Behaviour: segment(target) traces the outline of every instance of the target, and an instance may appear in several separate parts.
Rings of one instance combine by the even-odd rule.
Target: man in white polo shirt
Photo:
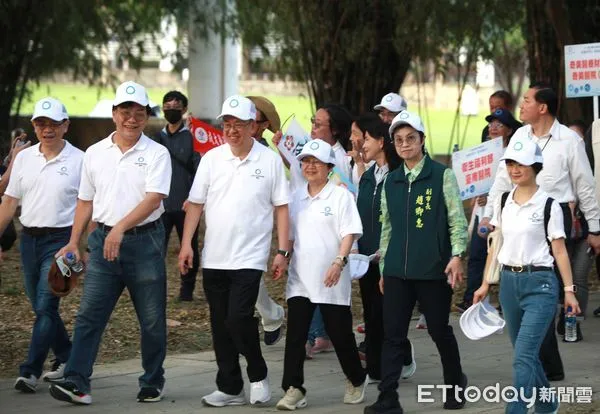
[[[235,95],[227,98],[217,119],[222,121],[225,144],[210,151],[202,158],[189,195],[179,264],[181,272],[185,273],[193,265],[192,236],[201,216],[205,211],[206,231],[201,262],[203,270],[203,286],[210,310],[213,342],[218,367],[217,390],[201,399],[208,406],[245,405],[242,375],[238,355],[243,354],[248,364],[247,371],[251,386],[250,404],[266,403],[271,397],[266,364],[261,352],[257,319],[253,316],[262,273],[267,270],[273,227],[273,210],[277,221],[279,250],[273,261],[272,270],[277,276],[286,270],[288,256],[288,215],[289,191],[282,161],[279,156],[253,139],[252,134],[256,121],[256,109],[254,103],[244,96]]]
[[[387,93],[382,99],[380,104],[374,106],[374,108],[378,113],[380,118],[387,124],[391,124],[395,116],[399,113],[407,109],[407,102],[403,97],[396,93]]]
[[[79,404],[91,404],[90,378],[103,331],[124,288],[128,289],[140,324],[142,365],[145,373],[139,377],[138,402],[154,402],[162,400],[164,384],[163,362],[166,354],[166,276],[164,256],[164,227],[159,219],[164,210],[162,201],[169,193],[171,174],[171,161],[167,149],[143,134],[150,112],[148,97],[144,87],[129,80],[118,87],[113,105],[113,119],[117,129],[106,138],[88,148],[84,157],[82,175],[71,239],[61,252],[73,252],[79,257],[79,241],[90,219],[97,223],[97,227],[88,237],[89,258],[83,293],[73,335],[73,348],[65,370],[65,381],[53,383],[50,389],[51,396],[59,400]]]
[[[43,376],[48,381],[62,378],[63,369],[71,351],[71,342],[59,313],[59,298],[53,295],[49,289],[47,276],[57,251],[68,242],[71,233],[84,153],[63,139],[68,129],[69,119],[64,105],[56,99],[45,98],[37,102],[32,119],[34,130],[39,143],[18,153],[15,158],[11,175],[0,209],[0,236],[4,231],[21,203],[20,220],[23,226],[20,243],[20,250],[23,269],[25,290],[36,316],[32,333],[27,360],[20,367],[20,374],[14,386],[17,390],[27,393],[35,392],[38,379],[42,372],[43,364],[51,347],[56,359],[51,371]]]

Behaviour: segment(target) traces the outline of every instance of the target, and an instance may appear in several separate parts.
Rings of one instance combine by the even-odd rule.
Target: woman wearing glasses
[[[384,337],[382,356],[380,394],[376,403],[365,408],[365,414],[402,413],[397,394],[398,382],[403,370],[408,328],[416,301],[421,304],[427,321],[427,329],[440,354],[443,368],[444,383],[450,386],[444,409],[461,409],[464,405],[464,391],[467,379],[462,370],[457,342],[449,322],[449,316],[453,289],[462,279],[462,258],[466,250],[467,224],[459,194],[457,181],[451,169],[430,159],[424,151],[425,128],[417,115],[404,111],[395,117],[389,130],[394,142],[397,153],[404,161],[402,166],[388,174],[381,194],[381,212],[382,222],[380,244],[380,287],[383,292],[383,315]]]
[[[350,192],[328,180],[336,161],[332,147],[323,140],[315,139],[306,144],[298,157],[306,184],[294,193],[290,207],[290,243],[292,252],[286,291],[288,310],[288,317],[282,386],[286,394],[277,404],[277,409],[292,410],[306,406],[303,369],[305,356],[305,346],[313,313],[318,305],[321,311],[326,329],[330,335],[339,361],[347,380],[343,403],[357,404],[363,401],[367,378],[361,364],[352,329],[351,296],[351,279],[349,269],[346,265],[353,242],[362,235],[362,226],[354,199]]]

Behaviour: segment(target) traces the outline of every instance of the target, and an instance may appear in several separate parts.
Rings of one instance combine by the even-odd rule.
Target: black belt
[[[548,271],[552,271],[555,269],[552,267],[540,266],[526,265],[518,266],[514,266],[502,265],[502,270],[507,270],[513,272],[520,273],[525,272]]]
[[[22,229],[23,233],[34,237],[38,237],[45,236],[62,232],[70,230],[71,226],[66,227],[23,227]]]
[[[155,221],[139,226],[133,228],[125,231],[124,235],[132,235],[141,234],[154,229],[157,228],[160,223],[160,220],[155,220]],[[104,223],[98,223],[98,228],[104,231],[104,232],[108,232],[112,230],[112,226],[105,225]]]

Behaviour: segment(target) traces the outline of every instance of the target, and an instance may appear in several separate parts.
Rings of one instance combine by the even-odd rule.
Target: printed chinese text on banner
[[[502,156],[504,151],[502,138],[496,138],[471,148],[452,153],[452,167],[457,179],[460,191],[460,195],[462,200],[471,198],[488,193],[494,181],[499,161]]]
[[[193,117],[190,120],[190,130],[194,138],[194,151],[198,152],[203,155],[210,150],[225,143],[222,132],[209,124]]]

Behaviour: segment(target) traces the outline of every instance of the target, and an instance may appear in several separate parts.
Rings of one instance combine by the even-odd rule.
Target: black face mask
[[[166,109],[162,112],[164,112],[164,116],[167,121],[171,124],[175,124],[179,122],[182,119],[183,111],[178,109]]]

